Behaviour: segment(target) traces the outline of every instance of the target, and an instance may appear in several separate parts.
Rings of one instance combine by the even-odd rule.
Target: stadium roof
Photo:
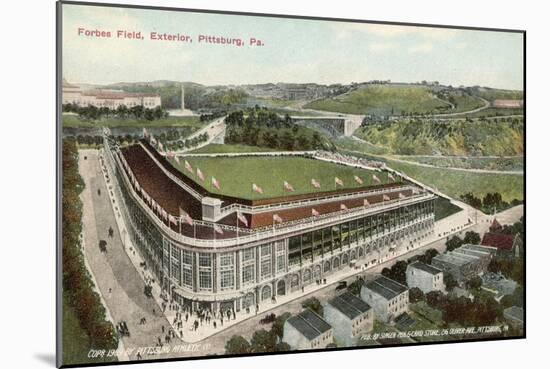
[[[384,276],[380,276],[376,279],[366,283],[364,287],[388,300],[392,299],[408,290],[407,287],[395,281]]]
[[[304,336],[309,340],[312,340],[325,333],[332,328],[329,324],[318,315],[309,309],[305,309],[299,314],[288,319],[287,322],[295,328]]]
[[[349,292],[344,292],[344,293],[328,301],[328,305],[329,304],[339,311],[345,315],[350,319],[354,319],[359,316],[371,309],[370,305],[369,305],[361,299]]]
[[[411,264],[409,264],[409,267],[421,270],[430,274],[435,275],[436,275],[443,272],[439,269],[430,265],[418,261]]]

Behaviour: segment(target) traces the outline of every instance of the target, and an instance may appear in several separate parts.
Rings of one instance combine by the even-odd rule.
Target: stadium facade
[[[100,158],[112,185],[127,232],[123,237],[131,240],[167,293],[177,302],[192,309],[209,309],[213,311],[253,311],[257,307],[276,302],[277,297],[302,293],[305,286],[316,283],[343,269],[368,267],[393,258],[397,247],[412,247],[434,231],[434,195],[406,182],[361,188],[254,201],[209,193],[176,169],[145,140],[133,145],[121,148],[106,135]]]

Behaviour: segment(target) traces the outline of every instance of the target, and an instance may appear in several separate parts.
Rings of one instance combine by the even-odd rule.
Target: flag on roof
[[[180,163],[180,161],[178,156],[174,155],[174,159],[179,165]]]
[[[356,175],[354,175],[354,180],[359,184],[363,184],[363,180],[359,177]]]
[[[311,181],[311,185],[316,188],[320,188],[321,187],[320,182],[312,178]]]
[[[369,201],[365,198],[363,201],[363,206],[369,206],[370,205]]]
[[[374,174],[373,173],[372,178],[373,180],[378,183],[381,183],[380,179]]]
[[[343,186],[344,184],[342,180],[337,177],[335,177],[335,183],[338,185]]]
[[[158,144],[159,149],[162,151],[164,151],[164,147],[162,143],[162,142],[159,141]]]
[[[193,173],[193,169],[189,162],[186,159],[184,165],[185,165],[185,169],[191,173]]]
[[[143,137],[148,137],[148,132],[146,128],[144,126],[143,131]]]
[[[385,201],[389,201],[390,199],[390,197],[388,195],[384,194],[383,197],[384,202]]]
[[[211,182],[214,187],[219,190],[221,190],[220,184],[216,178],[214,177],[213,176]]]
[[[205,179],[204,175],[200,169],[200,168],[197,167],[196,171],[198,178],[202,181],[206,180]]]
[[[392,173],[388,173],[388,178],[392,180],[393,181],[395,181],[395,178]]]
[[[221,227],[220,227],[216,224],[214,224],[213,227],[215,232],[219,234],[223,234],[224,233]]]
[[[281,217],[277,214],[273,214],[273,221],[278,223],[282,223],[283,221]]]
[[[343,210],[348,210],[347,206],[346,205],[342,203],[341,205],[340,203],[340,209]]]
[[[172,151],[168,151],[166,154],[167,157],[170,158],[174,158],[175,156],[175,155]]]
[[[419,190],[417,188],[413,188],[412,191],[413,194],[415,195],[419,194]]]
[[[189,214],[184,211],[180,209],[180,220],[182,220],[188,224],[191,225],[193,225],[193,220],[189,215]]]
[[[247,219],[242,213],[238,212],[237,211],[237,216],[238,220],[242,222],[245,226],[248,226],[248,222]]]
[[[153,135],[150,135],[150,143],[152,144],[156,144],[157,140],[155,139]]]
[[[255,193],[256,192],[260,194],[263,194],[263,189],[259,186],[254,183],[252,185],[252,189]]]
[[[401,192],[399,192],[399,199],[404,199],[406,196]]]
[[[292,192],[294,191],[294,189],[292,185],[286,181],[284,181],[284,186],[285,190]]]
[[[319,216],[319,212],[314,208],[312,208],[311,211],[312,216]]]
[[[170,223],[177,224],[177,220],[176,217],[172,216],[174,215],[169,214],[168,216]]]

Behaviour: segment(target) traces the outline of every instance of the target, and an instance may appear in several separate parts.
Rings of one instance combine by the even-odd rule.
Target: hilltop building
[[[160,95],[147,93],[130,93],[119,90],[103,89],[96,89],[84,90],[78,86],[69,83],[63,78],[62,93],[62,104],[71,104],[83,107],[88,106],[94,106],[99,108],[104,107],[115,109],[123,105],[129,108],[136,106],[142,106],[151,109],[161,106],[161,100]]]

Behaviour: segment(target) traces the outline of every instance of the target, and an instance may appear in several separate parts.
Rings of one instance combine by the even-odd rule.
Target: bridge
[[[315,129],[319,129],[324,132],[334,137],[343,136],[351,136],[354,132],[361,124],[364,117],[360,115],[344,115],[330,116],[324,115],[322,116],[290,116],[291,120],[296,124],[301,125]]]

